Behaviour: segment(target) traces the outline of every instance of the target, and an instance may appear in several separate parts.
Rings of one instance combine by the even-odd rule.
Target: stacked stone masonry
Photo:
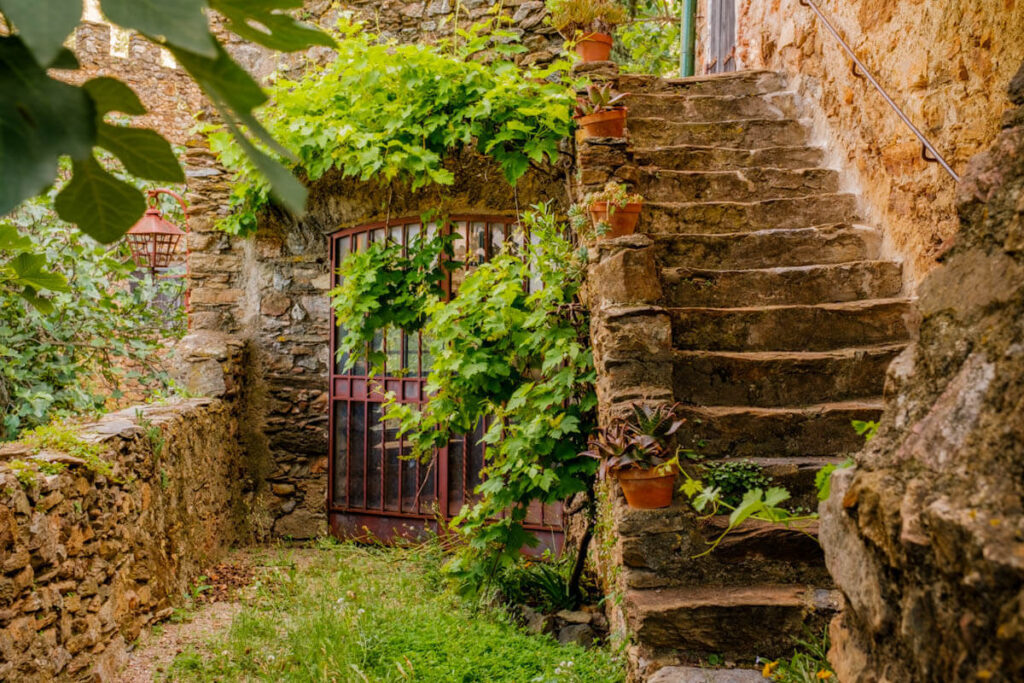
[[[782,75],[770,72],[743,72],[679,80],[620,75],[618,90],[631,93],[627,140],[587,140],[578,149],[580,192],[599,188],[611,179],[626,183],[646,198],[638,235],[603,241],[593,250],[590,274],[592,328],[602,422],[622,414],[631,401],[681,402],[688,421],[680,441],[710,463],[749,458],[794,493],[794,505],[815,508],[814,473],[855,450],[863,443],[849,422],[879,417],[886,366],[909,342],[910,301],[904,298],[900,265],[879,258],[881,237],[875,229],[862,224],[855,197],[840,190],[839,173],[824,166],[823,151],[811,145],[807,106]],[[632,664],[642,678],[664,665],[694,664],[714,653],[738,662],[783,655],[806,627],[822,628],[839,607],[812,524],[798,530],[748,520],[709,556],[696,558],[725,527],[724,517],[701,519],[682,500],[662,511],[631,511],[613,489],[604,510],[612,547],[604,567],[612,588],[625,598],[613,622],[633,635]]]
[[[113,469],[106,475],[88,461],[62,452],[33,452],[16,444],[0,450],[0,681],[110,680],[125,657],[125,646],[136,638],[143,627],[168,617],[196,577],[217,561],[231,545],[251,540],[256,488],[241,440],[237,400],[229,399],[192,399],[165,406],[146,406],[109,415],[78,430],[81,440],[102,445],[101,459]],[[30,472],[24,463],[60,464],[65,468],[55,475]]]

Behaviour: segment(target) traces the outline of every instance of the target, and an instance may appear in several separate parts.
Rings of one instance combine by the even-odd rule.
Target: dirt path
[[[140,638],[139,643],[128,655],[128,661],[115,680],[119,683],[148,683],[162,677],[178,654],[191,647],[199,648],[209,639],[228,628],[236,614],[242,609],[242,603],[235,601],[220,601],[202,605],[196,612],[190,614],[190,620],[178,623],[166,622],[147,629]]]
[[[300,568],[308,564],[315,556],[316,550],[304,548],[254,547],[233,551],[225,562],[211,569],[202,583],[210,587],[199,593],[189,609],[179,613],[187,615],[182,621],[169,620],[153,626],[143,631],[135,648],[127,653],[127,662],[119,672],[115,683],[147,683],[163,679],[176,656],[189,649],[201,650],[208,641],[229,628],[235,616],[242,610],[249,585],[265,566],[293,563]]]

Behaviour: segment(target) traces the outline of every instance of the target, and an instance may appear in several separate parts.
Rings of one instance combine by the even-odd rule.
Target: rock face
[[[811,145],[805,111],[783,75],[770,72],[739,73],[679,80],[620,75],[617,89],[631,93],[627,141],[593,140],[579,144],[580,181],[586,191],[612,180],[628,183],[646,198],[637,235],[601,241],[591,250],[590,301],[601,420],[620,414],[632,400],[681,402],[688,421],[680,440],[711,464],[749,458],[793,493],[795,506],[816,507],[815,472],[863,445],[849,421],[878,418],[887,366],[909,342],[910,302],[902,296],[902,266],[879,257],[879,233],[860,223],[856,196],[840,191],[840,173],[823,167],[822,151]],[[640,677],[665,664],[693,663],[714,654],[738,660],[783,656],[806,628],[822,629],[838,607],[813,524],[799,530],[748,520],[709,555],[699,557],[728,526],[724,515],[702,519],[683,500],[659,511],[628,510],[612,486],[605,507],[605,565],[622,609],[614,620],[633,635],[631,658]]]
[[[233,544],[250,539],[255,489],[241,444],[235,403],[217,399],[192,399],[168,406],[148,406],[138,409],[113,413],[79,431],[81,439],[103,445],[102,465],[69,454],[45,451],[32,455],[29,449],[6,446],[0,454],[0,681],[111,680],[124,655],[125,643],[136,639],[142,627],[170,615],[171,607],[200,573],[216,561]],[[24,463],[40,462],[63,470],[50,474],[31,472]]]
[[[918,282],[930,270],[957,230],[954,182],[939,165],[924,162],[919,142],[867,81],[851,72],[849,58],[812,12],[798,0],[737,0],[737,61],[741,68],[765,68],[790,73],[797,91],[815,104],[821,113],[815,128],[818,138],[828,141],[831,163],[847,167],[872,211],[869,217],[887,234],[888,242],[905,258],[909,274]],[[966,3],[955,0],[852,0],[848,2],[815,1],[895,100],[960,174],[970,158],[990,144],[1000,129],[1000,117],[1011,105],[1004,90],[1024,54],[1024,3],[996,1]]]
[[[830,570],[848,602],[842,618],[833,623],[833,660],[842,681],[926,681],[1022,680],[1024,672],[1024,390],[1024,105],[1024,66],[1011,86],[1010,99],[1020,107],[1005,114],[1004,126],[989,151],[972,160],[957,194],[961,225],[954,248],[920,286],[920,336],[889,369],[885,418],[879,435],[857,458],[857,468],[835,477],[831,497],[823,509],[821,536]]]

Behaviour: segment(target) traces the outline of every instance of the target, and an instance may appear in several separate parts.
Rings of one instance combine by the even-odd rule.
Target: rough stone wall
[[[79,430],[81,439],[103,445],[102,459],[113,467],[108,477],[86,461],[64,453],[43,451],[35,455],[14,443],[0,451],[0,681],[111,680],[129,644],[147,624],[166,618],[193,580],[231,545],[248,539],[251,529],[248,519],[254,488],[240,440],[235,401],[218,399],[192,399],[171,405],[141,407],[142,425],[134,409],[111,414]],[[56,474],[30,474],[31,486],[18,481],[19,460],[63,464],[66,469]],[[161,431],[157,441],[146,432],[152,427]]]
[[[821,536],[830,570],[848,602],[842,618],[833,623],[833,660],[842,681],[1016,681],[1024,678],[1024,456],[1024,90],[1023,67],[1012,82],[1011,99],[1021,107],[1004,115],[1003,127],[989,150],[971,161],[956,195],[961,222],[956,245],[920,285],[920,337],[889,369],[887,406],[880,434],[857,458],[857,468],[838,472],[823,510]]]
[[[954,204],[955,184],[940,166],[922,161],[920,144],[868,82],[854,77],[847,57],[809,9],[800,5],[799,0],[738,0],[738,61],[742,68],[766,68],[791,73],[800,92],[818,104],[824,114],[817,127],[838,164],[856,171],[871,222],[883,228],[891,251],[906,258],[908,276],[918,281],[935,265],[936,259],[948,246],[958,227]],[[1024,3],[1014,0],[991,0],[967,3],[956,0],[818,0],[819,5],[878,79],[959,174],[963,172],[969,159],[992,142],[999,130],[1000,117],[1009,105],[1004,90],[1024,55]]]

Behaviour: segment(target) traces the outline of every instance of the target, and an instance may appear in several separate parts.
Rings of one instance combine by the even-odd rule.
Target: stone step
[[[685,78],[660,78],[656,76],[636,74],[623,74],[618,77],[617,88],[620,92],[641,93],[673,93],[678,95],[701,96],[728,96],[759,95],[789,90],[784,74],[768,71],[741,71],[720,74],[696,76]]]
[[[817,194],[804,197],[775,199],[752,202],[715,202],[707,203],[645,202],[638,229],[641,233],[681,233],[714,234],[752,232],[775,229],[798,228],[815,225],[857,222],[859,218],[854,194]]]
[[[728,658],[749,658],[752,653],[774,659],[791,652],[794,647],[793,635],[803,633],[807,628],[818,633],[839,607],[839,597],[834,591],[801,585],[760,584],[740,587],[695,587],[626,591],[625,609],[629,623],[639,642],[652,650],[653,659],[663,659],[675,654],[684,659],[716,654]]]
[[[906,299],[881,299],[812,305],[717,308],[702,307],[669,309],[672,325],[674,347],[681,349],[700,349],[712,351],[823,351],[854,346],[909,341],[910,333],[908,326],[913,313],[913,303]]]
[[[720,145],[731,147],[753,149],[776,146],[797,146],[807,144],[808,129],[799,121],[791,119],[778,120],[764,119],[732,120],[701,122],[684,122],[656,117],[646,118],[630,116],[627,122],[629,137],[633,145],[641,147],[650,147],[670,145]]]
[[[658,117],[674,120],[707,121],[737,119],[777,119],[794,118],[799,114],[796,97],[793,93],[782,93],[763,95],[728,95],[724,96],[710,95],[697,96],[667,92],[630,94],[624,101],[629,110],[629,117]]]
[[[678,495],[672,506],[655,511],[633,510],[617,499],[616,517],[620,522],[617,529],[617,552],[621,555],[623,566],[622,578],[628,589],[643,589],[701,585],[732,586],[769,582],[831,585],[821,548],[817,541],[817,520],[804,520],[788,526],[749,519],[723,537],[728,521],[728,515],[698,515],[690,504]],[[718,537],[722,539],[712,552],[707,552]]]
[[[712,171],[741,169],[755,167],[788,168],[816,168],[824,162],[824,153],[822,149],[804,146],[770,147],[754,149],[740,149],[721,146],[675,145],[654,147],[631,147],[630,151],[636,164],[640,166],[654,166],[670,170]]]
[[[661,266],[719,269],[748,269],[768,266],[779,267],[840,263],[873,259],[879,256],[881,238],[877,231],[870,228],[846,224],[714,235],[690,234],[654,234],[649,236],[656,242],[656,252]]]
[[[742,406],[686,406],[679,412],[687,420],[680,431],[680,443],[707,458],[753,458],[823,456],[841,457],[857,452],[865,443],[852,427],[852,420],[866,421],[878,420],[884,407],[880,397],[875,399],[778,408]]]
[[[820,193],[834,194],[839,188],[838,172],[827,169],[789,169],[757,168],[729,171],[686,171],[666,170],[654,167],[646,167],[638,170],[634,181],[635,189],[649,201],[680,201],[687,202],[710,201],[754,201],[768,198],[799,197]]]
[[[763,683],[770,680],[763,677],[760,670],[733,668],[709,668],[685,666],[666,666],[658,670],[646,679],[646,683]]]
[[[888,261],[861,261],[837,264],[739,270],[708,270],[688,268],[663,268],[662,280],[666,305],[677,307],[701,307],[811,305],[821,303],[836,303],[867,299],[877,299],[897,296],[902,288],[902,269],[900,264]]]
[[[689,404],[708,406],[738,406],[783,407],[873,398],[881,396],[887,367],[905,345],[889,345],[820,352],[748,352],[674,351],[673,383],[676,400]]]

